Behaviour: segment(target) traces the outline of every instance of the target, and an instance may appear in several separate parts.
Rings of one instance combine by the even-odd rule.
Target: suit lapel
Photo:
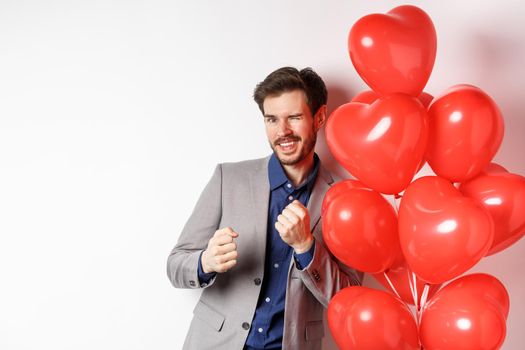
[[[318,223],[321,216],[321,212],[322,202],[326,193],[334,181],[332,177],[328,171],[321,165],[320,169],[307,206],[309,212],[311,225],[311,231],[313,232],[315,227]]]
[[[268,174],[268,165],[269,157],[261,159],[260,166],[253,171],[250,177],[251,201],[253,204],[253,213],[252,218],[254,222],[256,235],[255,235],[253,244],[257,247],[256,251],[259,256],[257,260],[260,261],[265,261],[266,242],[267,230],[268,212],[270,189]]]

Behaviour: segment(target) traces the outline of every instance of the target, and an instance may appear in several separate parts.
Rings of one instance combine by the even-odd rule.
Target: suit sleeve
[[[215,276],[207,283],[200,283],[198,276],[198,265],[201,252],[206,248],[209,240],[219,227],[222,214],[222,167],[218,164],[210,180],[203,191],[190,217],[184,227],[180,235],[177,243],[168,256],[167,265],[167,274],[173,286],[177,288],[203,288],[212,285],[215,280]]]
[[[346,287],[354,285],[361,285],[363,274],[345,265],[337,260],[327,249],[321,239],[316,236],[314,255],[310,264],[303,269],[299,271],[302,281],[308,289],[321,304],[326,308],[331,298],[340,290]]]

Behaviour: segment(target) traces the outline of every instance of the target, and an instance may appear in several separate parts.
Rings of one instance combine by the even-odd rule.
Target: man
[[[323,309],[335,293],[346,286],[360,284],[361,276],[355,271],[339,263],[329,252],[323,243],[321,227],[320,210],[324,194],[335,181],[323,167],[314,151],[317,133],[325,123],[327,94],[324,82],[313,70],[285,67],[275,71],[255,87],[254,98],[263,114],[266,132],[273,154],[267,158],[218,165],[181,234],[178,242],[168,258],[168,276],[176,288],[204,288],[201,297],[194,310],[194,316],[183,349],[246,350],[261,349],[320,349],[323,335]]]

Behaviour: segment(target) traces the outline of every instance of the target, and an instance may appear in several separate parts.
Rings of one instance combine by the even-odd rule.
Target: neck
[[[294,186],[296,187],[303,183],[307,178],[310,173],[313,169],[314,165],[314,152],[312,151],[308,156],[298,163],[291,165],[284,165],[283,163],[283,168],[287,176]]]

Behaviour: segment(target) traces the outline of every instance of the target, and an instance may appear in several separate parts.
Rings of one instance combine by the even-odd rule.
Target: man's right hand
[[[236,243],[234,242],[234,238],[238,237],[238,234],[229,227],[220,229],[215,232],[213,237],[209,240],[207,248],[204,251],[201,257],[202,268],[205,273],[209,273],[213,272],[222,273],[227,271],[237,264],[237,256],[238,256]]]

